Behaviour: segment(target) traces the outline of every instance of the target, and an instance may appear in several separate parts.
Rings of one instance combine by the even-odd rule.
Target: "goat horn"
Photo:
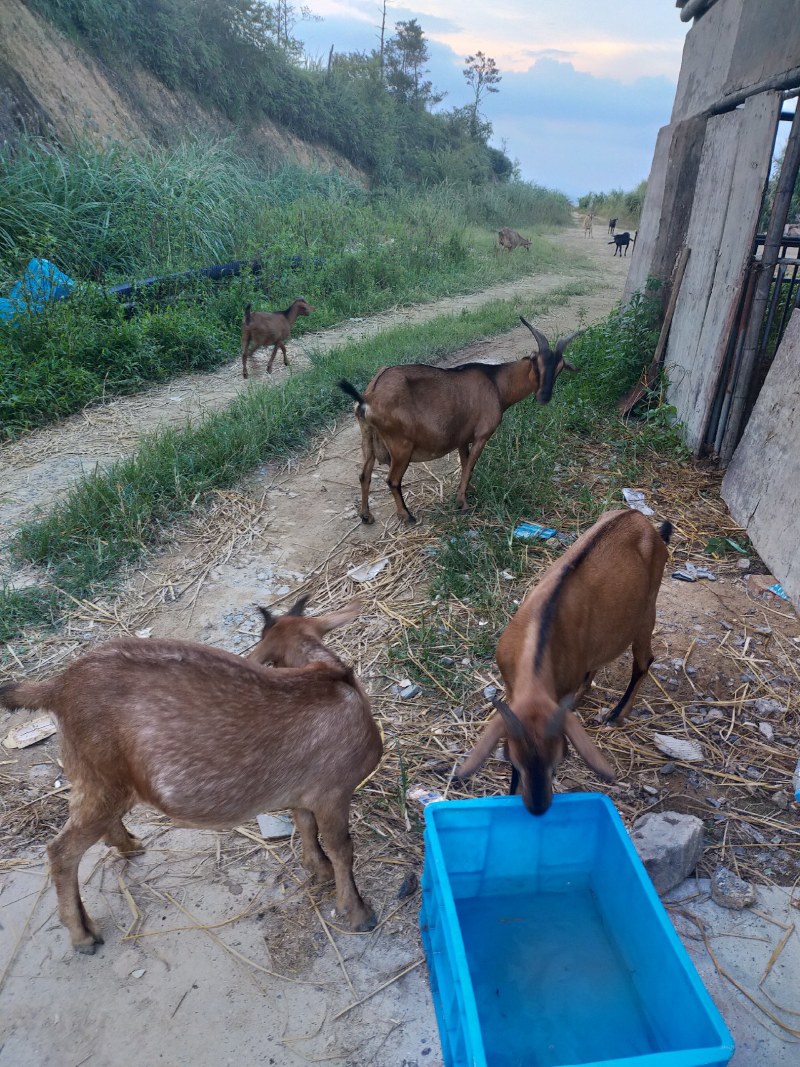
[[[492,700],[493,705],[500,714],[505,725],[508,735],[516,740],[523,740],[526,735],[525,727],[521,721],[507,704],[495,696]]]
[[[539,351],[543,353],[550,351],[549,343],[546,337],[538,330],[534,327],[520,314],[520,318],[522,322],[530,331],[533,335],[539,347]]]

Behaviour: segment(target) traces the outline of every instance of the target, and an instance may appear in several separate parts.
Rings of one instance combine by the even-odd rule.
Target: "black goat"
[[[616,225],[618,220],[617,218],[609,219],[608,232],[609,234],[614,235]]]
[[[618,253],[622,256],[622,248],[625,248],[625,257],[627,254],[627,249],[631,241],[630,233],[626,231],[620,234],[615,235],[612,242],[608,242],[608,244],[616,244],[614,255],[615,257]]]

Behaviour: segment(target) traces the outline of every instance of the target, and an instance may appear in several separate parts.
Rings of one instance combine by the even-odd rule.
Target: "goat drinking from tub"
[[[511,792],[520,786],[524,802],[531,814],[542,815],[551,804],[554,774],[567,752],[567,739],[600,779],[613,780],[613,771],[572,710],[590,686],[595,672],[632,645],[633,667],[629,686],[605,721],[622,720],[629,711],[652,662],[651,640],[656,616],[656,600],[668,554],[672,525],[666,521],[658,531],[637,510],[608,511],[555,562],[526,596],[498,642],[497,660],[506,688],[506,701],[495,700],[496,713],[488,722],[480,739],[456,772],[461,778],[473,774],[483,763],[503,736],[513,766]]]
[[[241,353],[243,377],[248,379],[247,360],[258,348],[274,344],[267,366],[267,370],[270,374],[278,348],[282,351],[284,363],[288,367],[288,360],[286,350],[286,342],[290,337],[292,327],[299,315],[306,316],[315,308],[299,297],[283,312],[252,312],[250,303],[246,306],[242,324]]]
[[[366,696],[354,673],[325,647],[321,637],[330,630],[353,621],[361,609],[356,603],[328,616],[303,618],[303,599],[277,621],[267,610],[261,639],[247,660],[216,648],[178,640],[113,639],[73,663],[53,679],[0,686],[0,707],[49,709],[58,721],[65,770],[71,781],[68,821],[48,849],[60,916],[76,949],[90,954],[103,939],[81,901],[77,870],[84,851],[101,838],[129,856],[142,848],[121,820],[137,801],[154,807],[184,825],[215,829],[230,828],[255,817],[256,813],[291,808],[301,837],[304,865],[318,881],[335,878],[337,915],[352,930],[372,929],[375,919],[354,885],[348,818],[352,792],[378,765],[383,745]],[[319,845],[320,830],[328,855]]]
[[[387,482],[395,500],[398,518],[411,524],[417,521],[405,505],[401,483],[409,463],[436,459],[458,449],[462,472],[457,494],[458,508],[467,509],[466,494],[472,471],[486,443],[498,427],[505,410],[534,392],[539,403],[549,403],[556,378],[564,368],[572,372],[578,369],[564,359],[564,350],[579,333],[560,339],[552,351],[546,337],[520,316],[537,341],[538,352],[515,362],[502,364],[469,363],[446,369],[417,364],[381,368],[361,395],[347,380],[340,380],[339,387],[354,399],[356,416],[361,430],[364,463],[361,475],[361,518],[364,523],[375,522],[369,506],[369,491],[375,459],[390,466]]]

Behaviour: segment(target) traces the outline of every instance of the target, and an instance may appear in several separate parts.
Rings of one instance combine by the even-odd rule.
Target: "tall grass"
[[[484,192],[444,185],[430,190],[371,191],[337,174],[286,167],[269,176],[237,155],[231,143],[196,142],[138,153],[118,145],[103,151],[83,144],[60,155],[28,140],[14,157],[0,154],[0,291],[21,275],[30,256],[45,256],[83,284],[70,300],[0,328],[0,439],[72,413],[102,395],[131,392],[184,371],[210,368],[235,355],[242,309],[248,301],[258,308],[283,308],[301,294],[318,307],[312,319],[295,327],[298,333],[396,305],[451,295],[557,266],[560,255],[538,240],[530,256],[491,255],[496,235],[480,228],[492,215],[519,226],[532,219],[553,227],[564,219],[563,197],[519,182]],[[196,279],[171,281],[140,292],[136,302],[141,314],[126,322],[121,306],[98,288],[97,277],[110,284],[235,258],[259,258],[264,268],[259,276],[246,275],[218,287]],[[152,301],[170,299],[166,308]]]
[[[588,193],[579,199],[578,205],[581,210],[594,212],[610,218],[618,218],[618,228],[630,227],[638,229],[647,188],[647,181],[642,181],[633,190],[626,192],[620,188],[611,190],[606,193]]]

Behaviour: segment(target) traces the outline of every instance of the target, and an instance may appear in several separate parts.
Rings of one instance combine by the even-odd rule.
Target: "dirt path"
[[[358,882],[382,921],[373,935],[352,937],[325,926],[331,908],[329,891],[309,898],[292,845],[267,843],[251,836],[254,826],[223,835],[172,829],[154,814],[138,808],[129,823],[147,839],[148,853],[128,864],[102,845],[90,850],[81,869],[88,909],[100,922],[107,941],[94,958],[75,957],[57,920],[39,845],[0,866],[0,1005],[4,1022],[0,1067],[112,1065],[264,1063],[290,1067],[321,1061],[337,1067],[442,1067],[435,1021],[416,926],[419,894],[398,895],[409,870],[419,875],[419,836],[381,828],[357,799],[353,815]],[[349,566],[391,554],[410,533],[396,530],[393,503],[380,475],[373,482],[374,527],[364,527],[357,519],[359,434],[349,416],[288,465],[266,467],[229,492],[216,494],[211,508],[174,532],[174,542],[121,583],[119,599],[84,605],[35,653],[48,669],[117,632],[198,639],[239,652],[251,644],[258,628],[253,604],[281,602],[312,578],[318,602],[354,596],[360,589],[345,576]],[[29,478],[15,483],[16,514],[31,506],[41,469],[56,476],[131,447],[143,429],[224,403],[242,387],[234,363],[220,372],[114,404],[31,439]],[[731,667],[712,654],[725,630],[749,613],[753,624],[779,624],[772,606],[753,605],[738,578],[709,586],[665,582],[658,618],[656,679],[688,708],[698,687]],[[396,574],[384,601],[370,601],[370,618],[344,632],[341,647],[365,680],[387,736],[387,760],[396,759],[398,740],[412,711],[388,694],[384,647],[402,632],[404,614],[419,608],[420,565],[415,575]],[[31,839],[44,843],[63,811],[34,805],[60,779],[54,740],[18,753],[3,768],[9,783],[5,807],[17,821],[31,808],[41,825],[26,828]],[[577,229],[563,239],[603,265],[603,287],[592,296],[576,298],[537,325],[551,333],[566,333],[605,314],[621,294],[625,268],[596,236],[591,246]],[[456,458],[412,467],[406,484],[423,533],[434,500],[452,501]],[[455,361],[514,359],[530,350],[530,335],[522,328],[459,353]],[[793,1052],[782,1044],[772,1059],[738,1058],[742,1067],[787,1061]],[[529,295],[570,279],[551,275],[530,280]],[[398,318],[383,316],[351,328],[367,332]],[[0,737],[25,716],[0,714]],[[441,304],[399,313],[414,318],[443,311]],[[424,755],[406,752],[411,783]],[[645,788],[662,786],[652,766]],[[611,678],[624,688],[626,663]],[[592,488],[603,472],[587,471],[587,485]],[[699,667],[691,680],[685,669],[690,657]],[[522,292],[519,283],[491,296]],[[444,738],[445,750],[460,743]]]
[[[364,339],[400,323],[425,321],[436,316],[476,307],[498,298],[517,298],[524,307],[524,302],[578,280],[589,280],[595,291],[578,302],[587,322],[597,321],[620,296],[629,260],[613,256],[604,239],[585,240],[577,229],[571,228],[550,237],[553,242],[588,257],[589,268],[583,256],[576,256],[576,268],[570,273],[540,274],[470,294],[392,311],[309,335],[289,343],[291,365],[288,369],[277,363],[271,377],[266,376],[263,354],[251,363],[251,377],[244,382],[238,358],[210,374],[186,375],[131,397],[119,398],[92,407],[56,425],[29,434],[17,442],[0,445],[0,528],[10,532],[17,524],[31,517],[39,507],[47,507],[82,473],[132,453],[142,435],[161,427],[183,425],[190,419],[226,406],[243,390],[270,380],[280,383],[285,375],[302,371],[308,362],[308,353],[322,353],[346,341]]]

